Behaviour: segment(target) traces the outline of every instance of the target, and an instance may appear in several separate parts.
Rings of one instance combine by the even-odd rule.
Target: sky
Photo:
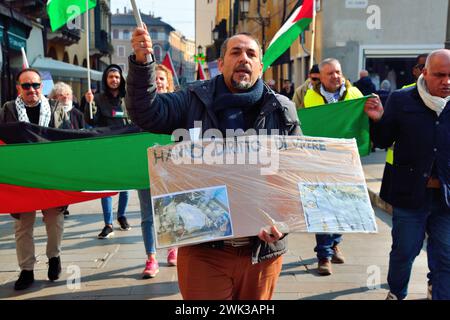
[[[161,17],[163,21],[169,24],[188,38],[195,40],[195,0],[136,0],[137,7],[144,13],[147,14],[151,11],[157,17]],[[124,6],[131,9],[131,4],[130,0],[111,0],[111,12],[115,15],[117,7],[123,14]]]

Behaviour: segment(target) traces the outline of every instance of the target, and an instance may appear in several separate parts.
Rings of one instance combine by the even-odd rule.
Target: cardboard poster
[[[275,224],[282,232],[312,232],[316,233],[377,232],[375,218],[370,202],[355,139],[342,139],[274,135],[270,136],[255,136],[210,140],[188,141],[168,146],[148,148],[149,173],[157,244],[158,248],[230,238],[237,238],[257,235],[261,228]],[[191,230],[191,235],[180,239],[175,236],[168,236],[168,228],[172,228],[169,234],[182,234],[177,228],[189,222],[179,221],[177,227],[164,221],[168,211],[179,212],[178,219],[182,220],[182,209],[190,211],[191,219],[197,221],[197,231]],[[227,200],[213,201],[223,207],[212,215],[204,200],[197,203],[192,199],[204,197],[212,190],[222,190]],[[207,229],[219,215],[222,222],[214,228]],[[173,200],[178,195],[179,199]]]

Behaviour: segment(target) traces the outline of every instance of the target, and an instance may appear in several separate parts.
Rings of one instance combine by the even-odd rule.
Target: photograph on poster
[[[366,187],[364,184],[341,183],[298,183],[300,194],[308,232],[326,233],[355,232],[360,232],[364,233],[377,232],[377,228],[373,210],[371,206]]]
[[[185,244],[190,244],[200,242],[211,241],[233,237],[233,233],[229,202],[226,186],[217,186],[215,187],[203,188],[168,194],[152,197],[155,230],[156,234],[158,247],[179,246]]]

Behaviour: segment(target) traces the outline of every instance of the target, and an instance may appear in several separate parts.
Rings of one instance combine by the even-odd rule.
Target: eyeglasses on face
[[[41,83],[24,83],[20,84],[21,88],[25,90],[29,90],[32,87],[36,90],[40,88],[41,87]]]
[[[311,81],[318,81],[321,79],[316,77],[311,77]]]
[[[422,70],[424,68],[425,64],[416,64],[415,67],[416,68],[420,70]]]

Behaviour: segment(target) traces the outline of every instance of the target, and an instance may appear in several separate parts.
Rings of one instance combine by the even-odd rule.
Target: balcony
[[[46,15],[46,1],[42,0],[33,1],[29,0],[5,0],[1,2],[10,7],[18,11],[23,15],[30,16],[36,18],[40,18]]]
[[[111,44],[110,35],[104,30],[100,30],[95,32],[95,48],[91,48],[90,51],[90,55],[99,56],[103,56],[108,55],[113,53],[113,47]]]
[[[76,28],[70,29],[65,25],[57,30],[53,32],[51,31],[49,19],[42,19],[42,23],[47,29],[47,40],[53,42],[67,46],[78,43],[80,39],[80,29]]]

